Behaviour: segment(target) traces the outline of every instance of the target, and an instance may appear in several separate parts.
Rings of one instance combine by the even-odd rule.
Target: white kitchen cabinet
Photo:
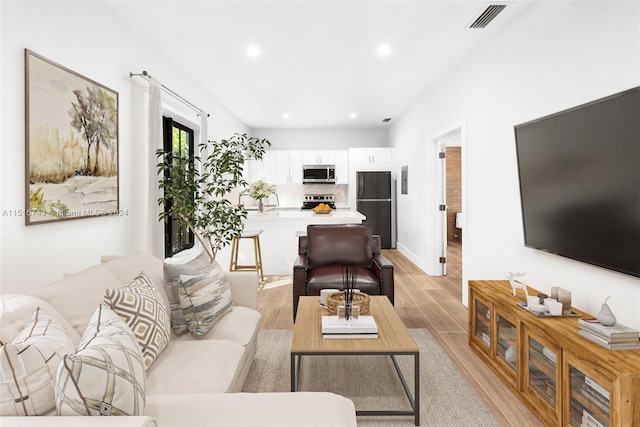
[[[356,188],[357,186],[356,179],[358,171],[391,171],[394,177],[393,160],[393,147],[358,147],[348,149],[349,180],[348,181],[349,185],[348,200],[350,206],[356,206]]]
[[[298,150],[276,150],[276,164],[277,164],[275,184],[302,184],[302,151]]]
[[[336,163],[336,152],[333,150],[319,150],[315,151],[309,150],[304,150],[302,156],[303,164],[308,165],[328,165]]]
[[[349,148],[349,160],[351,164],[392,164],[392,159],[393,149],[390,147],[366,147],[362,148]]]
[[[248,180],[249,184],[254,182],[260,180],[272,185],[276,183],[277,179],[277,153],[273,151],[266,151],[261,160],[248,160],[248,167],[249,173]]]
[[[303,160],[302,156],[303,152],[300,150],[289,151],[289,164],[290,184],[302,184],[303,176],[303,169],[302,171]]]
[[[259,179],[262,175],[263,170],[263,166],[262,161],[252,159],[245,161],[245,169],[246,173],[245,178],[249,184]]]
[[[336,184],[349,184],[349,154],[348,150],[335,150],[335,168]]]

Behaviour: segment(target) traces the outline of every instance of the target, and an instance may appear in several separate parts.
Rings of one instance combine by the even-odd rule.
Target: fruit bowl
[[[320,204],[318,205],[312,209],[313,212],[317,214],[327,214],[331,212],[332,210],[330,206],[324,204]]]

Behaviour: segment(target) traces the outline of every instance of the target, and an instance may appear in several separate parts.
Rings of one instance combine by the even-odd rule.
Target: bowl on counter
[[[321,204],[312,209],[313,212],[317,214],[327,214],[331,212],[332,211],[331,207]]]

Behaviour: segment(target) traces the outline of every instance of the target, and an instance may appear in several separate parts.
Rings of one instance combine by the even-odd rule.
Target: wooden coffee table
[[[357,415],[413,415],[415,419],[415,425],[419,426],[419,348],[386,296],[370,296],[370,313],[374,318],[378,327],[378,338],[356,338],[332,339],[322,338],[321,317],[328,312],[319,305],[319,296],[304,296],[299,299],[298,308],[291,347],[291,391],[295,392],[299,388],[301,356],[336,356],[389,355],[401,381],[405,392],[413,410],[409,411],[396,410],[386,411],[356,411]],[[399,355],[410,355],[414,357],[414,383],[415,388],[413,395],[395,358]]]

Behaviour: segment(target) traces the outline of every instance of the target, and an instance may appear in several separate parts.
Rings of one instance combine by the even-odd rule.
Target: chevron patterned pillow
[[[170,318],[165,304],[161,295],[151,280],[145,273],[142,273],[127,286],[117,289],[107,289],[104,298],[104,303],[123,319],[133,332],[141,348],[147,370],[156,358],[163,352],[169,342],[170,332]]]

